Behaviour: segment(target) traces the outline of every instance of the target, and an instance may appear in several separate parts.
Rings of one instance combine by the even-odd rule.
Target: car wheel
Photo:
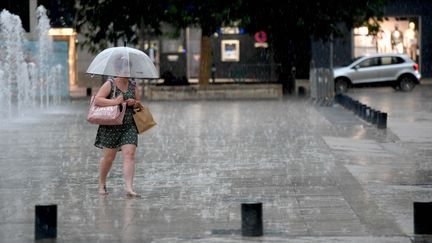
[[[412,90],[415,86],[416,85],[415,82],[414,78],[406,75],[404,76],[402,76],[399,80],[399,84],[400,90],[407,92]]]
[[[398,91],[400,88],[400,84],[398,83],[394,83],[396,84],[392,84],[391,87],[396,91]]]
[[[346,93],[348,90],[348,82],[344,79],[336,79],[335,82],[335,93],[338,94]]]

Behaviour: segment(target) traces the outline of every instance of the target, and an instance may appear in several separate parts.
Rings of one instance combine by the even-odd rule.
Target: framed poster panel
[[[222,40],[221,43],[221,61],[224,62],[239,62],[240,60],[240,51],[239,40]]]

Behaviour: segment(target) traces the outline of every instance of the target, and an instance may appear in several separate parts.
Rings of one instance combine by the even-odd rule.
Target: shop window
[[[353,31],[354,35],[353,41],[354,43],[354,55],[355,57],[373,53],[394,53],[405,54],[415,61],[419,61],[419,56],[421,52],[419,44],[420,36],[418,29],[419,17],[386,17],[380,24],[379,30],[375,33],[370,33],[366,27],[355,28]]]

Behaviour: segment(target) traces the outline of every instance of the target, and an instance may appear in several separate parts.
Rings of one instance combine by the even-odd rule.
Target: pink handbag
[[[99,106],[95,105],[95,95],[93,95],[90,102],[90,106],[87,117],[87,121],[93,124],[104,125],[119,125],[123,124],[123,119],[125,114],[126,108],[126,102],[121,103],[123,104],[108,106]],[[115,95],[116,87],[112,81],[111,82],[114,86],[114,91],[112,97],[113,99]]]

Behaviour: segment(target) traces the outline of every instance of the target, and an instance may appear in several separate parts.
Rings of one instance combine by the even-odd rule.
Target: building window
[[[369,33],[366,27],[355,28],[353,32],[354,34],[354,55],[355,57],[371,53],[402,53],[406,54],[415,61],[418,62],[420,53],[420,34],[418,30],[418,25],[419,21],[418,17],[406,18],[408,17],[386,17],[384,21],[380,22],[380,28],[377,33]]]

